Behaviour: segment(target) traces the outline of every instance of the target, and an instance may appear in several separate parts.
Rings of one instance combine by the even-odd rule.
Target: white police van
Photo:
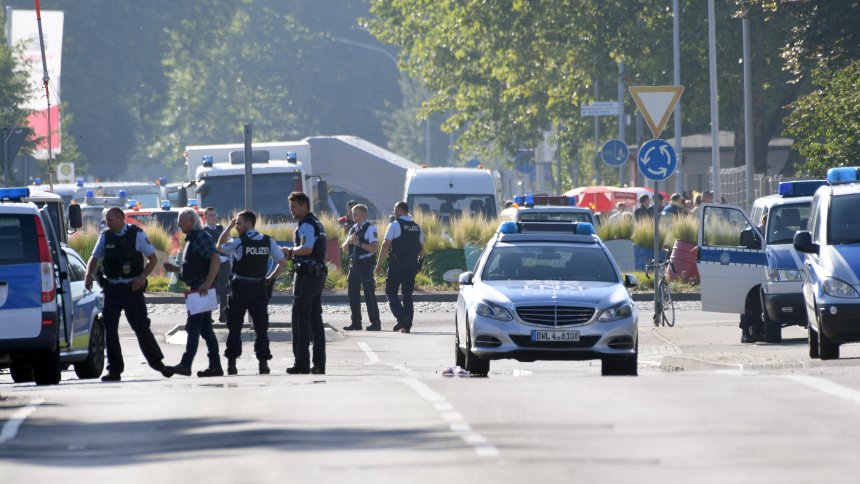
[[[828,185],[818,188],[813,198],[808,229],[797,233],[794,239],[794,248],[804,256],[803,271],[803,291],[807,316],[809,320],[808,331],[809,354],[811,358],[838,359],[841,344],[860,341],[860,235],[860,167],[829,169],[827,177]]]
[[[104,335],[101,320],[102,297],[100,287],[88,292],[84,287],[85,264],[75,251],[66,245],[65,212],[60,195],[24,188],[0,188],[0,307],[0,368],[8,367],[14,382],[34,381],[38,384],[55,384],[59,382],[64,365],[73,365],[79,378],[96,378],[101,374],[104,364]],[[70,226],[75,229],[80,227],[80,208],[72,204],[69,209]]]
[[[748,217],[739,206],[704,204],[699,213],[699,224],[697,266],[700,275],[702,310],[737,314],[741,316],[742,342],[752,342],[762,339],[772,343],[781,341],[781,328],[790,325],[806,326],[806,315],[801,288],[800,257],[792,247],[795,231],[806,229],[813,193],[824,183],[821,179],[780,183],[778,194],[760,198],[755,201]],[[766,224],[761,225],[763,215],[767,215]]]

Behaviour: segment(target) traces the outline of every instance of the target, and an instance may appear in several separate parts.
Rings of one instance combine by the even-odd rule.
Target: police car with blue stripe
[[[794,238],[794,247],[804,256],[803,271],[803,290],[806,311],[809,321],[808,332],[809,354],[811,358],[838,359],[841,344],[860,341],[860,214],[860,168],[855,167],[831,168],[827,176],[828,185],[818,188],[813,198],[808,229],[797,233]]]
[[[90,292],[84,288],[85,264],[78,254],[65,244],[67,236],[65,219],[66,213],[60,195],[24,188],[0,188],[0,307],[0,368],[8,367],[14,382],[34,381],[38,384],[55,384],[60,381],[62,367],[72,364],[79,378],[96,378],[101,374],[104,364],[104,336],[101,320],[102,297],[99,287]],[[81,226],[80,206],[71,205],[68,211],[69,224],[74,230]]]
[[[739,206],[704,204],[699,213],[699,225],[697,267],[700,277],[702,304],[702,310],[739,314],[742,333],[741,341],[747,343],[763,340],[773,343],[781,341],[783,327],[794,325],[805,326],[807,322],[801,287],[801,259],[792,244],[795,231],[806,229],[813,193],[826,182],[822,180],[807,180],[780,183],[778,194],[756,199],[748,217]]]
[[[635,277],[628,274],[622,276],[614,260],[589,223],[551,223],[506,221],[501,224],[497,234],[489,240],[473,272],[461,273],[455,320],[455,346],[456,364],[476,375],[487,375],[491,360],[508,358],[523,361],[550,360],[601,360],[602,375],[637,375],[638,351],[638,312],[627,289],[636,285]]]

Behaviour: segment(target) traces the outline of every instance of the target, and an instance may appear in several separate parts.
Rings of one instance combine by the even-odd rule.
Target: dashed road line
[[[810,376],[798,375],[781,375],[782,378],[800,383],[827,394],[836,396],[849,401],[860,404],[860,391],[847,387],[823,378]]]
[[[471,446],[477,455],[482,458],[499,458],[499,452],[497,448],[489,443],[488,439],[479,433],[474,431],[464,418],[444,396],[440,394],[418,379],[414,378],[403,378],[401,381],[412,389],[419,395],[431,404],[445,422],[449,424],[449,429],[460,437],[467,445]],[[405,367],[381,361],[366,342],[356,342],[368,358],[367,364],[382,364],[397,369],[406,374],[415,375],[414,371]]]
[[[14,412],[11,417],[3,426],[2,431],[0,431],[0,444],[3,444],[15,438],[22,424],[44,401],[44,399],[38,399],[31,402],[24,407]]]

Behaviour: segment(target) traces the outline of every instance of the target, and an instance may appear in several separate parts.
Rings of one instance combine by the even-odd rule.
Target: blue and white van
[[[794,239],[794,248],[803,255],[803,289],[806,313],[809,319],[808,332],[809,354],[811,358],[838,359],[841,344],[860,341],[860,255],[860,171],[859,167],[829,169],[827,179],[829,184],[816,190],[812,203],[808,229],[797,233]]]
[[[763,340],[773,343],[781,341],[782,328],[791,325],[805,326],[807,322],[801,287],[801,259],[792,245],[795,232],[807,228],[813,192],[825,183],[822,179],[780,183],[778,194],[756,199],[748,217],[740,207],[729,205],[704,204],[699,213],[699,225],[697,266],[700,276],[702,308],[706,311],[740,314],[743,331],[742,342],[752,342]],[[762,226],[764,214],[767,218]]]
[[[104,336],[101,314],[103,299],[100,289],[96,284],[91,292],[84,288],[85,264],[76,252],[66,245],[65,210],[59,195],[20,188],[0,188],[0,307],[0,368],[8,367],[14,382],[34,381],[38,384],[55,384],[60,381],[62,367],[72,364],[79,378],[95,378],[101,375],[104,364]],[[72,229],[80,226],[80,207],[71,206],[68,214]]]

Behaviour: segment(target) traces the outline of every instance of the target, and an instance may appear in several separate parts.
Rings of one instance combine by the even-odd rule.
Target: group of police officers
[[[165,271],[176,273],[191,290],[204,297],[214,288],[220,301],[219,321],[226,322],[228,333],[225,353],[228,375],[237,375],[236,360],[242,355],[241,334],[244,319],[247,312],[256,334],[254,349],[261,374],[270,374],[268,362],[272,357],[268,335],[268,303],[274,283],[292,259],[294,272],[291,322],[294,365],[286,369],[287,374],[325,374],[326,356],[321,297],[328,271],[326,264],[326,234],[321,222],[310,210],[310,200],[303,192],[292,192],[288,198],[291,214],[298,222],[292,247],[282,248],[271,237],[255,230],[256,214],[249,210],[241,212],[225,227],[217,223],[218,213],[210,207],[205,212],[206,225],[193,208],[180,210],[179,227],[186,239],[182,265],[164,262]],[[120,316],[124,310],[147,364],[167,378],[176,374],[189,376],[201,336],[207,345],[208,368],[197,372],[198,377],[224,376],[211,311],[188,315],[185,327],[187,338],[185,351],[178,365],[168,366],[151,329],[144,296],[148,277],[159,263],[155,250],[142,229],[125,222],[124,211],[112,207],[105,214],[105,229],[100,235],[87,266],[84,285],[89,291],[98,274],[105,295],[103,313],[107,354],[107,372],[101,380],[111,382],[120,381],[124,367],[118,329]],[[389,261],[385,291],[393,314],[397,321],[393,331],[410,332],[413,316],[412,293],[424,242],[422,230],[409,215],[408,204],[399,201],[395,206],[393,218],[386,231],[377,262],[378,234],[376,227],[367,220],[367,206],[350,203],[347,239],[343,246],[349,257],[348,287],[352,323],[346,330],[362,330],[360,292],[364,290],[371,331],[382,330],[375,293],[374,271],[379,272],[387,255]],[[234,228],[239,237],[229,237]]]

